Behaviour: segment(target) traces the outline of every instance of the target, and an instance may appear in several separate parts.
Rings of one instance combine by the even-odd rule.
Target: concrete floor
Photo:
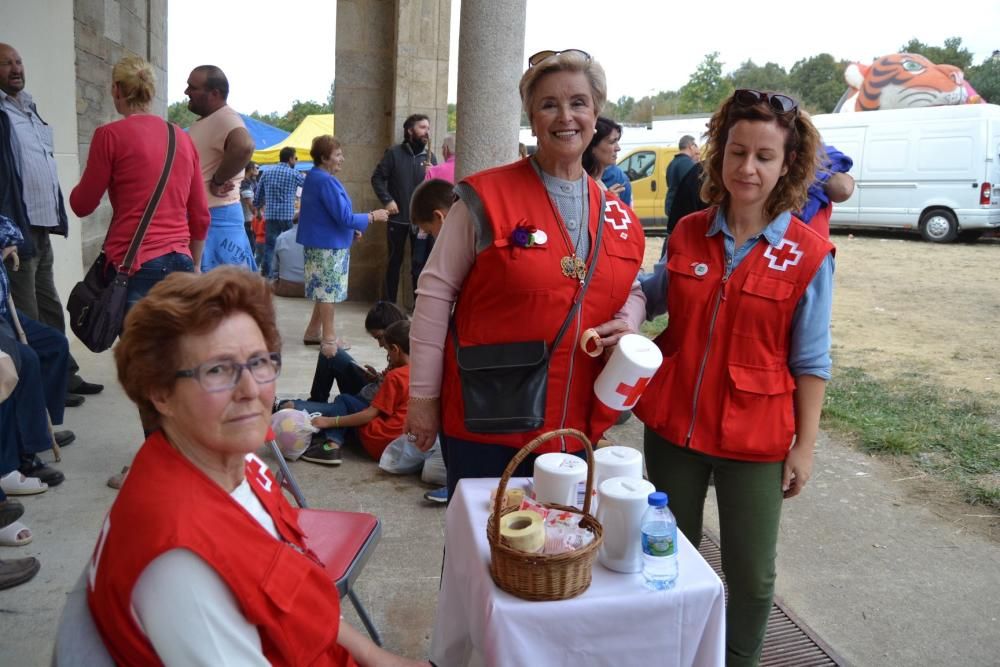
[[[791,608],[839,653],[855,665],[906,666],[917,664],[996,665],[1000,647],[1000,548],[995,540],[962,528],[929,503],[916,501],[894,467],[823,436],[819,445],[814,478],[802,496],[788,503],[783,519],[778,562],[778,590]],[[32,582],[0,593],[0,665],[48,665],[56,626],[65,597],[90,556],[98,528],[116,493],[104,485],[107,476],[129,462],[142,438],[135,410],[117,385],[111,354],[93,355],[77,344],[73,349],[88,380],[106,384],[106,391],[67,413],[64,427],[76,431],[78,441],[64,450],[60,468],[67,476],[65,483],[39,496],[25,497],[25,522],[34,530],[35,541],[26,547],[0,549],[0,558],[34,555],[42,559],[42,570]],[[358,591],[390,649],[414,658],[426,656],[434,616],[444,534],[444,508],[426,503],[421,496],[428,487],[414,477],[388,476],[358,452],[346,451],[342,467],[331,468],[300,462],[291,465],[312,506],[372,512],[383,520],[383,539],[359,581]],[[317,349],[300,344],[311,305],[304,300],[277,299],[281,329],[286,344],[279,396],[307,394]],[[362,329],[367,304],[346,303],[337,307],[337,329],[353,343],[352,354],[362,363],[384,366],[384,355]],[[608,433],[616,443],[641,448],[641,425],[634,419]],[[717,531],[713,498],[710,492],[705,525]],[[969,507],[969,521],[993,521],[974,517],[988,513]],[[361,627],[349,604],[345,608],[346,618]]]

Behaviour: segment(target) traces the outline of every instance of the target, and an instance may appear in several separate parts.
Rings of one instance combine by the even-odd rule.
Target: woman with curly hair
[[[791,214],[802,207],[815,174],[819,134],[795,100],[785,95],[742,89],[725,101],[710,121],[702,197],[711,207],[688,216],[669,238],[667,252],[643,287],[647,297],[647,316],[670,312],[669,326],[656,340],[665,360],[633,411],[645,424],[644,446],[649,477],[658,489],[667,491],[679,527],[695,546],[701,540],[704,503],[710,478],[714,477],[719,512],[723,569],[730,590],[727,610],[727,665],[756,665],[759,658],[774,590],[776,545],[782,501],[800,493],[810,477],[825,385],[830,376],[830,328],[834,246]]]

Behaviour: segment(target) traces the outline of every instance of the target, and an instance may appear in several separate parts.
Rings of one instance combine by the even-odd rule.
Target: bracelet
[[[375,220],[374,219],[374,212],[370,211],[368,214],[368,220],[369,224],[373,224]]]
[[[334,419],[334,428],[339,428],[340,424],[340,416],[335,416]]]

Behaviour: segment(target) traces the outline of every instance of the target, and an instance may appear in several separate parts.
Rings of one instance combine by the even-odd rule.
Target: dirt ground
[[[935,244],[923,242],[918,236],[898,233],[834,232],[833,240],[837,247],[833,317],[834,356],[837,364],[860,367],[882,380],[905,371],[914,371],[949,389],[966,389],[979,394],[1000,393],[1000,356],[995,341],[1000,328],[1000,282],[997,278],[997,268],[1000,263],[1000,239],[990,238],[971,244]],[[663,239],[649,238],[644,267],[649,270],[659,257]]]
[[[835,232],[832,239],[837,248],[833,318],[834,374],[838,365],[858,367],[879,379],[887,380],[906,372],[917,373],[923,381],[940,386],[946,392],[966,390],[1000,407],[1000,357],[995,340],[1000,329],[1000,280],[996,279],[1000,256],[1000,238],[984,238],[973,244],[935,244],[924,242],[915,233],[859,232]],[[1000,542],[1000,516],[993,512],[964,504],[953,486],[929,476],[905,460],[896,460],[893,480],[908,480],[908,498],[952,522],[957,530],[984,534]],[[662,238],[648,238],[644,268],[649,270],[659,257]]]

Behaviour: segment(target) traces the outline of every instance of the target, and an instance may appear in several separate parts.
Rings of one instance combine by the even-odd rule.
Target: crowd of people
[[[342,448],[355,446],[376,461],[399,440],[425,452],[439,444],[448,483],[425,497],[446,503],[463,478],[499,477],[521,447],[545,431],[571,426],[598,442],[620,416],[590,389],[619,339],[664,311],[670,324],[655,340],[666,360],[634,408],[643,425],[648,476],[658,489],[668,490],[679,528],[697,546],[709,479],[719,497],[723,567],[729,586],[726,629],[727,665],[757,664],[774,589],[776,544],[782,503],[801,492],[809,480],[825,384],[830,376],[830,322],[834,259],[827,233],[805,223],[850,194],[849,158],[822,143],[807,114],[787,94],[736,90],[711,117],[703,150],[687,135],[668,171],[668,210],[692,207],[677,219],[652,273],[641,272],[646,242],[641,222],[630,209],[630,183],[615,163],[623,127],[600,114],[608,93],[603,68],[589,53],[573,49],[534,54],[518,86],[538,146],[532,156],[455,180],[456,137],[443,139],[440,164],[430,148],[430,119],[415,113],[403,122],[403,139],[376,164],[370,183],[382,208],[358,213],[338,176],[346,156],[334,135],[316,136],[311,145],[312,170],[299,174],[295,149],[282,150],[279,165],[258,175],[253,142],[228,100],[229,83],[221,69],[207,64],[191,71],[186,92],[197,120],[185,134],[150,111],[156,81],[150,64],[130,55],[113,66],[111,95],[121,119],[96,129],[82,177],[68,199],[75,214],[86,219],[107,193],[113,214],[102,250],[110,271],[129,271],[127,315],[114,355],[120,383],[137,408],[145,439],[132,463],[108,483],[121,489],[102,528],[88,588],[90,609],[109,653],[122,664],[210,662],[221,655],[242,663],[423,664],[389,654],[340,620],[337,591],[307,547],[293,508],[256,453],[267,437],[274,410],[306,410],[318,432],[301,459],[328,466],[342,464]],[[71,431],[53,431],[76,394],[101,390],[77,376],[52,278],[51,234],[66,234],[67,220],[52,158],[51,133],[25,89],[24,65],[13,46],[0,43],[0,242],[6,263],[0,273],[0,349],[11,357],[19,379],[0,407],[0,546],[18,546],[32,540],[19,503],[4,494],[41,493],[64,478],[37,453],[74,440]],[[347,299],[351,246],[374,224],[385,225],[388,253],[383,295],[366,316],[365,329],[387,355],[386,369],[358,365],[335,330],[335,304]],[[301,342],[319,347],[308,400],[276,399],[275,382],[283,368],[272,295],[309,298],[315,305]],[[122,264],[166,161],[168,177],[133,266]],[[39,570],[37,559],[0,560],[0,588],[24,583]],[[411,319],[396,303],[407,240],[416,299]],[[559,450],[583,455],[580,442],[554,440],[526,459],[514,474],[530,476],[535,456]],[[586,331],[596,332],[598,355],[589,354],[579,343]]]

